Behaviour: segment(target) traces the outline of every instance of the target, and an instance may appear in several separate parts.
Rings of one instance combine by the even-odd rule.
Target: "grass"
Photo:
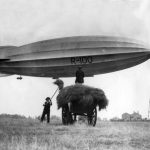
[[[12,118],[8,116],[6,117],[0,117],[0,150],[108,150],[149,150],[150,148],[150,122],[108,122],[98,121],[96,127],[91,127],[84,123],[77,123],[73,125],[69,126],[63,126],[60,119],[56,119],[56,117],[53,117],[50,124],[40,123],[39,120],[30,118]]]

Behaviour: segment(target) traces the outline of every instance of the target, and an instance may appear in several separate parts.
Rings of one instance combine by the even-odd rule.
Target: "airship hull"
[[[71,77],[75,76],[75,73],[78,67],[78,66],[82,66],[86,76],[91,76],[99,74],[107,73],[124,69],[137,65],[149,59],[150,57],[150,52],[148,47],[136,41],[129,39],[116,37],[96,36],[91,36],[87,37],[72,37],[43,41],[29,44],[18,47],[14,47],[10,50],[5,49],[5,51],[0,49],[0,72],[4,74],[15,74],[31,76],[44,77],[51,77],[55,78],[62,77]]]

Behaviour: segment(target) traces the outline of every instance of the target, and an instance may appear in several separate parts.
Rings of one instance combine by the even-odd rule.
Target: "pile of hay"
[[[71,102],[75,103],[77,102],[79,104],[84,105],[84,107],[89,107],[94,104],[96,104],[96,106],[99,106],[99,110],[106,108],[107,104],[108,106],[108,101],[103,90],[96,88],[91,87],[83,85],[72,85],[64,88],[60,91],[57,97],[57,101],[58,109],[62,107],[68,103]]]

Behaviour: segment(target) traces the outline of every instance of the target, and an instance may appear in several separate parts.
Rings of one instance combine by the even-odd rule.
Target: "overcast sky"
[[[62,0],[6,0],[0,0],[0,46],[9,45],[14,45],[18,46],[23,44],[60,37],[86,35],[115,35],[132,38],[142,41],[148,44],[150,43],[150,4],[149,0]],[[105,117],[110,118],[115,116],[120,117],[122,113],[126,112],[131,113],[134,111],[139,111],[143,117],[147,117],[148,109],[148,105],[150,97],[150,61],[131,68],[121,71],[100,75],[85,79],[85,84],[103,89],[105,92],[109,100],[109,105],[107,109],[98,113],[99,116],[103,118]],[[47,78],[26,77],[22,80],[16,80],[16,76],[11,76],[9,77],[4,77],[0,78],[0,113],[17,114],[28,116],[36,116],[41,115],[43,107],[42,106],[46,97],[49,96],[51,97],[57,88],[53,83],[54,80]],[[53,102],[52,111],[52,115],[60,115],[60,111],[57,110],[56,97],[54,97],[52,101]],[[63,79],[66,86],[74,83],[75,78]]]

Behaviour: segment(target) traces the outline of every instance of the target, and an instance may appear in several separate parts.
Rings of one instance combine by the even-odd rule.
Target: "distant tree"
[[[126,113],[123,113],[122,116],[122,120],[125,121],[130,121],[131,119],[131,118],[130,114]]]
[[[117,117],[112,117],[114,118],[110,119],[110,121],[117,121],[121,120],[121,119]]]
[[[21,115],[15,114],[0,114],[0,118],[6,118],[19,119],[25,119],[26,117]]]
[[[146,121],[148,120],[148,118],[144,118],[141,120]]]
[[[108,119],[107,118],[103,118],[103,121],[108,121]]]

